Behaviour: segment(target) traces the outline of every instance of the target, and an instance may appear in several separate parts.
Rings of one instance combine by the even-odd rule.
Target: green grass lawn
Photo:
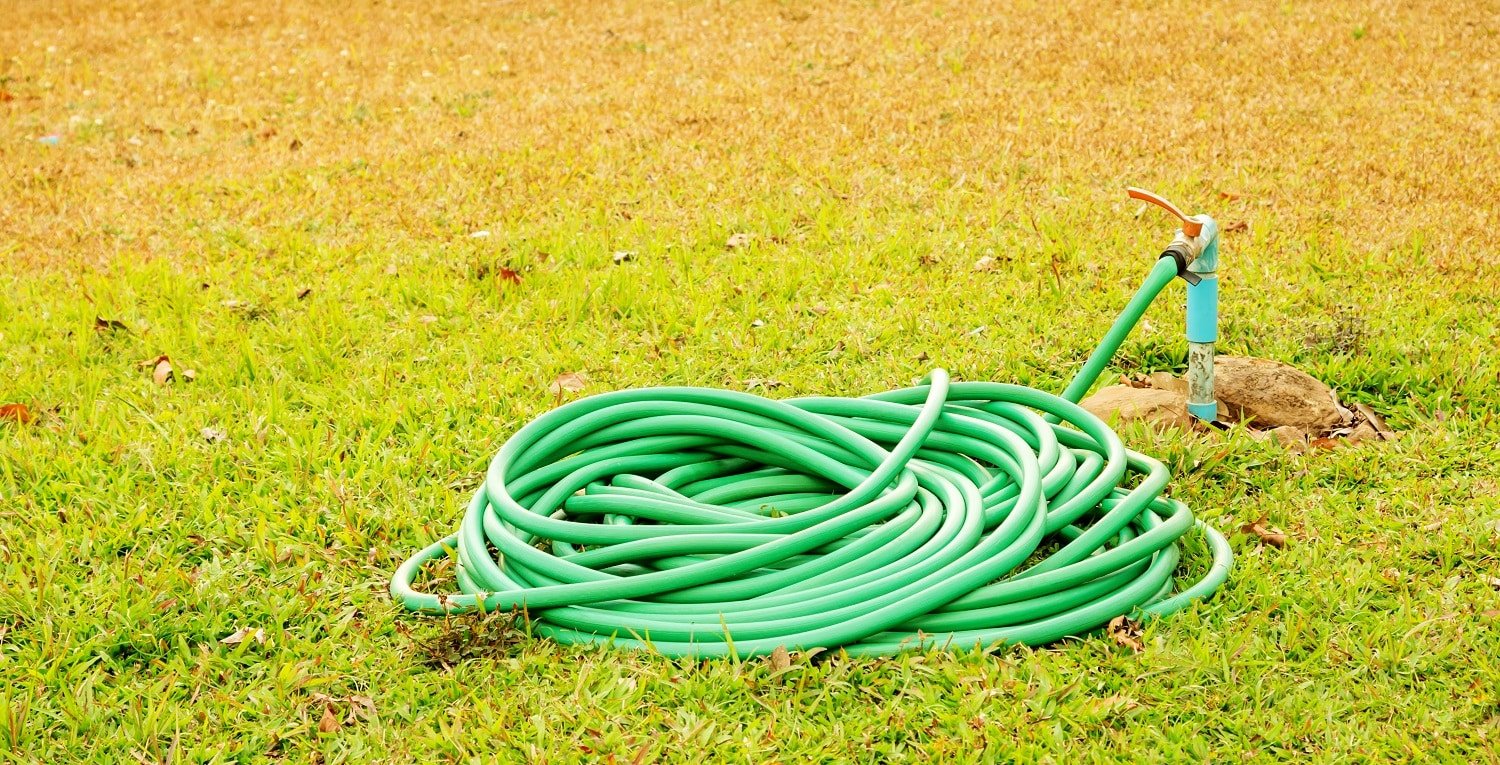
[[[1276,5],[1271,3],[969,6],[838,4],[481,4],[444,1],[414,9],[364,3],[342,13],[288,4],[26,5],[0,27],[0,396],[35,416],[0,419],[0,759],[19,762],[783,761],[1495,761],[1500,731],[1500,379],[1495,200],[1500,28],[1486,3]],[[410,552],[453,529],[496,448],[523,423],[557,404],[551,382],[578,372],[586,394],[661,383],[721,386],[771,395],[862,394],[906,385],[939,364],[962,380],[1000,380],[1059,391],[1151,265],[1172,226],[1124,199],[1125,184],[1149,186],[1225,223],[1222,352],[1287,360],[1383,414],[1401,438],[1297,456],[1247,437],[1124,429],[1126,441],[1174,469],[1170,493],[1226,532],[1264,516],[1291,536],[1284,550],[1235,534],[1236,572],[1217,598],[1147,628],[1139,653],[1097,636],[991,655],[935,652],[866,661],[826,654],[778,672],[765,661],[673,661],[642,654],[559,647],[491,620],[413,618],[385,595],[390,573]],[[1120,373],[1183,369],[1181,288],[1173,285],[1115,359]],[[169,355],[174,381],[153,381],[158,356]]]

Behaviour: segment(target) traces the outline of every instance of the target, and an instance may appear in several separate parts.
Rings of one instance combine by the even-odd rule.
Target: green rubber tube
[[[457,532],[421,550],[395,571],[390,592],[407,608],[428,614],[524,609],[536,632],[563,643],[605,642],[678,656],[759,656],[777,649],[840,648],[853,655],[880,655],[926,647],[983,648],[1005,643],[1042,644],[1096,630],[1118,615],[1163,616],[1211,594],[1228,578],[1232,556],[1225,538],[1163,492],[1170,476],[1161,462],[1127,449],[1108,425],[1077,405],[1153,300],[1177,274],[1174,261],[1162,259],[1062,396],[1000,382],[954,382],[939,368],[920,386],[858,398],[819,397],[773,400],[740,392],[688,387],[634,389],[591,396],[552,410],[517,431],[498,451]],[[1213,560],[1200,580],[1180,590],[1175,583],[1180,538],[1196,527],[1206,540]],[[456,553],[459,594],[429,594],[412,587],[423,565]]]

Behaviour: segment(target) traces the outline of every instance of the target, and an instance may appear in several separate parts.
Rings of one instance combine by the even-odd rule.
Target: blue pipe
[[[1203,222],[1203,228],[1199,235],[1206,240],[1202,253],[1188,266],[1188,270],[1198,277],[1197,283],[1187,286],[1187,308],[1186,337],[1189,349],[1187,378],[1189,386],[1187,408],[1192,417],[1211,423],[1217,419],[1217,404],[1214,392],[1214,371],[1215,345],[1218,335],[1218,307],[1219,285],[1217,274],[1219,243],[1219,230],[1216,222],[1207,216],[1198,216],[1194,219]]]

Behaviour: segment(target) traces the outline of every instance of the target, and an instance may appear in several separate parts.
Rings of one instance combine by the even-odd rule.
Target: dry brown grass
[[[1372,253],[1418,237],[1441,258],[1472,250],[1493,261],[1485,236],[1497,221],[1500,15],[1494,3],[1171,3],[859,4],[823,3],[353,3],[241,2],[199,3],[20,3],[0,29],[0,79],[12,99],[0,106],[4,248],[32,267],[131,256],[178,258],[198,249],[190,224],[210,219],[272,224],[334,209],[349,228],[420,239],[472,203],[533,216],[592,174],[617,175],[655,198],[624,199],[657,224],[757,201],[776,190],[823,184],[861,207],[920,205],[959,184],[972,195],[964,204],[983,209],[991,198],[1059,209],[1063,193],[1121,207],[1117,189],[1130,182],[1161,189],[1232,220],[1248,219],[1280,243],[1337,240]],[[496,156],[527,159],[499,178],[485,170]],[[303,171],[347,167],[361,159],[369,169],[332,178]],[[60,132],[63,145],[46,147],[31,139]]]

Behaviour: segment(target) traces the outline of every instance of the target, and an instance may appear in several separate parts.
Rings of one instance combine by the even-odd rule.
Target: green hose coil
[[[880,655],[926,647],[974,648],[1003,643],[1042,644],[1096,630],[1118,615],[1166,615],[1214,592],[1228,577],[1232,555],[1223,535],[1194,518],[1186,505],[1162,495],[1170,476],[1160,461],[1128,450],[1105,423],[1077,405],[1154,298],[1176,275],[1175,263],[1163,259],[1062,396],[999,382],[954,382],[939,368],[922,385],[860,398],[812,397],[777,401],[734,391],[686,387],[634,389],[586,397],[543,414],[512,436],[496,455],[457,532],[420,551],[396,570],[390,591],[407,608],[426,613],[525,609],[537,633],[564,643],[606,642],[679,656],[765,655],[776,649],[840,648],[852,655]],[[1196,525],[1214,556],[1201,580],[1174,593],[1180,538]],[[423,565],[457,551],[460,594],[423,594],[412,587]]]

